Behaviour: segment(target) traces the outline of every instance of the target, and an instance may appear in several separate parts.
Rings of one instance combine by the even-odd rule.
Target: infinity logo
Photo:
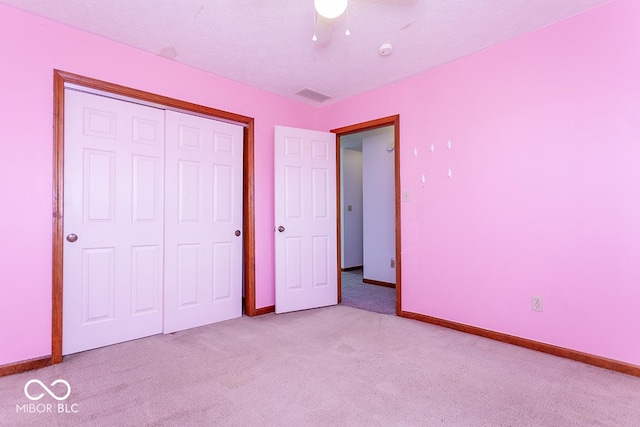
[[[28,387],[33,383],[36,383],[40,385],[44,391],[46,391],[50,396],[59,401],[67,399],[71,393],[71,389],[70,384],[66,381],[62,379],[57,379],[49,385],[52,387],[60,383],[66,385],[67,391],[65,395],[61,397],[59,397],[55,394],[43,383],[39,380],[35,379],[32,379],[25,384],[24,389],[24,393],[27,398],[34,401],[39,400],[44,396],[44,392],[36,396],[31,396],[28,391]]]

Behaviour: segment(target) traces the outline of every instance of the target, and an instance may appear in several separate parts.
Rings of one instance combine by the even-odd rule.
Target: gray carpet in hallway
[[[407,319],[359,310],[342,305],[279,315],[269,314],[252,318],[245,317],[168,335],[158,335],[65,357],[64,363],[34,371],[0,378],[0,424],[8,426],[149,426],[488,426],[640,426],[640,379],[530,350]],[[23,392],[26,382],[35,378],[48,385],[60,377],[71,384],[71,394],[64,404],[75,405],[76,413],[18,413],[15,406],[30,403]],[[52,397],[46,394],[38,403],[58,405]],[[44,393],[35,383],[30,390],[33,394]]]
[[[396,289],[382,286],[367,284],[362,282],[363,276],[363,272],[361,268],[360,270],[342,271],[342,304],[352,307],[383,314],[395,315],[396,311]]]

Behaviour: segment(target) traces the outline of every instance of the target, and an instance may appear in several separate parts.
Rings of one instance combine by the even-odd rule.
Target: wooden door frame
[[[340,181],[341,177],[340,172],[341,167],[340,144],[341,137],[347,135],[389,126],[394,126],[394,143],[395,147],[394,151],[395,183],[395,237],[396,277],[396,315],[400,315],[402,310],[401,297],[401,203],[400,170],[400,115],[394,115],[331,130],[331,132],[336,134],[336,173],[337,177],[336,184],[337,238],[338,282],[337,280],[338,303],[341,303],[341,267],[342,263],[341,256],[342,237],[341,236],[341,202]]]
[[[53,182],[53,259],[52,282],[52,353],[49,365],[62,362],[63,271],[64,181],[64,110],[65,103],[64,94],[65,84],[72,84],[113,94],[117,97],[133,98],[146,103],[156,104],[171,110],[207,116],[218,120],[238,123],[244,125],[243,160],[243,241],[245,297],[244,307],[245,315],[256,316],[255,285],[255,215],[254,170],[254,118],[207,107],[91,78],[54,69],[53,82],[54,105],[53,112],[54,147]]]

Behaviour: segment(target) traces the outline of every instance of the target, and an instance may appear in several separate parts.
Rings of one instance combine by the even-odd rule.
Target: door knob
[[[77,241],[78,237],[76,234],[69,234],[66,238],[68,242],[69,242],[73,243]]]
[[[285,227],[281,226],[279,226],[278,229],[279,232],[283,232],[285,231]]]
[[[240,230],[236,230],[235,232],[235,236],[239,236],[241,235],[241,231]]]

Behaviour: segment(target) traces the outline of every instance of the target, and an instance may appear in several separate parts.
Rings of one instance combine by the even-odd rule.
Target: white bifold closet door
[[[164,306],[165,310],[164,332],[166,333],[242,316],[242,196],[243,176],[242,169],[243,129],[239,126],[171,111],[166,111],[166,141],[165,278]]]
[[[65,89],[64,221],[63,302],[63,354],[69,354],[162,332],[163,228],[164,110]]]
[[[65,93],[63,314],[63,355],[165,332],[166,333],[240,316],[242,308],[242,236],[236,236],[235,230],[242,230],[242,157],[243,129],[238,126],[67,89]]]

